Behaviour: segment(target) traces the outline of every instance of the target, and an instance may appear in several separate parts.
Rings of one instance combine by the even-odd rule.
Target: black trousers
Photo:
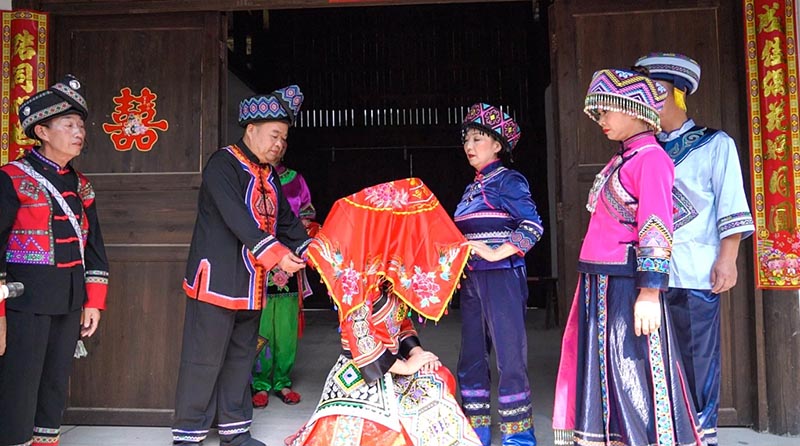
[[[174,444],[195,444],[205,439],[216,414],[221,444],[235,446],[248,440],[253,411],[249,384],[252,365],[255,357],[260,311],[230,310],[193,299],[187,299],[180,369],[177,386],[175,417],[172,431]]]
[[[0,357],[0,446],[23,444],[33,439],[35,443],[51,443],[59,434],[63,412],[66,404],[69,378],[74,354],[80,331],[80,310],[61,315],[45,315],[9,310],[7,312],[7,349],[5,355]]]

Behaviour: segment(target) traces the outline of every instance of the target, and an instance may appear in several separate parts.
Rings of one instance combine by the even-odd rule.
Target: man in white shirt
[[[717,419],[720,397],[720,294],[733,287],[737,280],[736,260],[740,241],[751,235],[755,228],[745,195],[737,148],[732,138],[722,131],[697,125],[687,116],[684,96],[693,94],[698,88],[701,71],[699,64],[686,56],[670,53],[654,53],[637,60],[636,65],[647,69],[649,76],[667,89],[668,95],[661,113],[662,132],[656,136],[675,164],[674,205],[674,235],[669,290],[664,296],[674,324],[684,364],[687,385],[692,392],[699,423],[709,445],[717,444]]]

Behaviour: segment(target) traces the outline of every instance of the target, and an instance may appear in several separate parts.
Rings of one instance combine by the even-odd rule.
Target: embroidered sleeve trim
[[[299,256],[299,257],[303,257],[310,244],[313,240],[312,238],[309,238],[295,250],[295,254]]]
[[[639,232],[639,245],[637,249],[637,268],[636,287],[641,288],[651,288],[666,289],[668,284],[672,243],[672,233],[662,220],[652,214],[642,226]]]
[[[509,242],[513,245],[523,254],[527,253],[539,240],[541,238],[543,231],[541,226],[526,220],[521,223],[517,228],[517,229],[510,234]]]
[[[97,270],[87,270],[85,273],[85,283],[94,283],[108,285],[108,280],[109,274],[107,271]]]
[[[657,247],[666,248],[671,250],[672,242],[672,233],[659,217],[652,214],[642,226],[639,232],[639,247]]]
[[[647,257],[639,256],[637,259],[637,271],[642,272],[652,272],[664,274],[668,274],[670,266],[670,260],[662,258]]]
[[[273,235],[268,235],[260,241],[253,247],[252,251],[254,255],[259,256],[262,249],[266,250],[271,245],[277,242],[277,240]]]
[[[269,270],[273,268],[285,255],[291,252],[290,250],[278,241],[275,237],[269,235],[256,244],[256,245],[252,251],[260,265]]]
[[[720,238],[724,238],[730,235],[742,232],[754,231],[754,223],[750,212],[740,212],[722,218],[717,221],[717,225]]]

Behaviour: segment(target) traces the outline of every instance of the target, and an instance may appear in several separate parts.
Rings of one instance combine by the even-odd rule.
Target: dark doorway
[[[285,163],[303,174],[309,185],[321,223],[335,200],[373,184],[411,176],[420,178],[431,188],[451,215],[474,174],[464,156],[460,139],[460,123],[468,106],[479,101],[501,106],[516,118],[524,132],[510,167],[521,171],[527,178],[546,228],[550,228],[544,94],[550,77],[546,13],[540,16],[533,2],[339,8],[236,12],[229,14],[229,71],[255,92],[267,92],[291,83],[299,84],[306,96],[297,126],[292,131]],[[531,288],[529,306],[544,307],[554,289],[552,280],[538,280],[553,276],[550,238],[546,235],[527,256]],[[314,280],[315,294],[305,302],[308,307],[327,308],[331,307],[323,286]],[[235,108],[241,98],[229,94],[229,107]]]

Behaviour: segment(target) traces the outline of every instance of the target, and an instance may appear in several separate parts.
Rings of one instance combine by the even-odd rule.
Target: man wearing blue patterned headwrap
[[[303,95],[297,86],[293,85],[265,95],[259,95],[243,100],[240,105],[239,123],[244,129],[244,136],[235,144],[222,148],[212,155],[205,167],[198,200],[198,214],[192,239],[183,287],[187,294],[181,362],[178,379],[173,439],[175,445],[196,445],[204,440],[216,417],[221,446],[263,446],[262,442],[251,437],[252,409],[249,384],[251,368],[255,357],[260,316],[264,305],[269,270],[277,266],[290,274],[304,268],[302,257],[310,240],[302,223],[295,215],[281,189],[278,176],[268,162],[270,152],[280,152],[285,148],[289,130],[302,104]]]
[[[725,132],[697,125],[687,114],[684,96],[693,94],[698,88],[701,71],[697,62],[681,54],[655,53],[638,59],[636,65],[647,69],[650,77],[667,88],[668,96],[661,114],[662,132],[656,136],[675,164],[675,184],[673,190],[674,212],[674,238],[669,285],[665,298],[674,322],[686,373],[687,384],[692,392],[699,421],[709,444],[717,444],[717,417],[720,393],[720,294],[733,287],[737,280],[736,260],[740,240],[749,236],[754,230],[753,220],[745,196],[737,149],[733,140]]]

